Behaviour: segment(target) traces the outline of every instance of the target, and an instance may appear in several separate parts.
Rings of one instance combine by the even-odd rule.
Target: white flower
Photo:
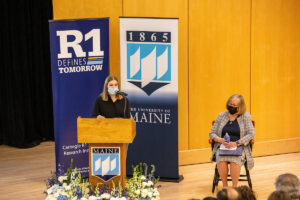
[[[143,174],[141,177],[141,180],[146,180],[146,178]]]
[[[77,200],[77,196],[76,196],[71,199],[72,200]]]
[[[59,176],[58,179],[58,181],[62,183],[63,181],[67,180],[67,176]]]
[[[152,192],[150,190],[147,195],[149,195],[147,196],[151,198],[152,196]]]
[[[126,200],[126,198],[124,197],[120,197],[122,198],[118,197],[111,197],[110,200]]]
[[[46,199],[47,200],[56,200],[58,198],[56,198],[52,195],[48,195]]]
[[[64,191],[62,191],[58,194],[61,196],[68,196],[68,194]]]
[[[140,195],[141,192],[140,189],[139,189],[134,192],[138,195]]]
[[[60,194],[59,193],[55,193],[54,196],[56,199]]]
[[[48,191],[46,191],[48,195],[52,194],[53,190],[52,187],[48,189],[46,190]]]
[[[148,194],[148,190],[147,189],[143,189],[141,192],[141,196],[144,198],[146,198]]]
[[[147,186],[148,186],[147,182],[142,182],[142,186],[143,188]]]
[[[52,194],[56,192],[59,187],[60,186],[56,184],[54,185],[47,190],[47,194]]]
[[[70,187],[67,183],[63,183],[62,187],[63,187],[65,191],[67,191],[71,189],[71,185]]]
[[[71,186],[66,186],[65,189],[66,191],[71,190]]]
[[[81,200],[88,200],[84,197],[82,197]]]
[[[88,200],[97,200],[97,197],[93,196],[90,196]]]
[[[59,188],[58,190],[57,188],[57,193],[60,194],[61,194],[65,191],[61,188]]]
[[[150,188],[153,184],[153,182],[152,181],[148,181],[148,184],[147,184]]]
[[[154,190],[153,195],[154,196],[159,196],[160,194],[155,187],[156,190]]]
[[[128,200],[124,197],[111,197],[110,200]]]
[[[109,193],[105,193],[101,195],[100,198],[103,199],[110,199],[111,195]]]

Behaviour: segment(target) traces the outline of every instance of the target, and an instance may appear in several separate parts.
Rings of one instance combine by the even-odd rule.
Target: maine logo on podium
[[[145,92],[149,96],[155,91],[171,82],[171,32],[158,32],[136,31],[127,31],[127,81],[133,84]]]
[[[120,147],[92,147],[92,175],[98,177],[104,181],[108,181],[116,176],[120,176]]]

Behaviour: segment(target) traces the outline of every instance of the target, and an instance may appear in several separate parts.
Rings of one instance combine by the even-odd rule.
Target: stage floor
[[[50,177],[50,172],[55,170],[54,142],[45,142],[36,147],[28,149],[21,149],[10,147],[3,145],[0,146],[0,200],[40,200],[45,199],[46,195],[42,192],[46,191],[45,180]],[[213,195],[211,191],[215,162],[195,165],[183,166],[179,168],[180,174],[184,176],[184,180],[179,183],[159,182],[163,186],[159,189],[162,200],[176,200],[201,199],[207,196],[215,196],[216,192],[221,188],[221,182]],[[259,200],[267,199],[268,195],[275,190],[274,184],[276,176],[287,172],[295,174],[300,178],[300,152],[296,153],[286,154],[255,158],[255,165],[254,169],[250,171],[254,190],[257,194]],[[247,184],[245,182],[240,184]]]

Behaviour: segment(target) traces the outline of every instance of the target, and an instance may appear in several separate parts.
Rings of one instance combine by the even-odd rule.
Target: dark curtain
[[[52,0],[46,0],[35,1],[31,0],[5,0],[1,2],[1,19],[2,23],[1,30],[1,84],[1,105],[2,109],[1,116],[0,144],[6,144],[12,146],[24,148],[32,147],[39,144],[41,141],[54,140],[53,121],[51,75],[50,50],[48,20],[52,18]]]

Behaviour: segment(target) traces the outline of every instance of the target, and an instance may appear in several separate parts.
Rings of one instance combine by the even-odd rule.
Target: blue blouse
[[[228,123],[223,127],[222,132],[222,138],[224,137],[227,132],[230,137],[230,141],[236,141],[240,139],[240,128],[236,118],[235,120],[231,122],[232,121],[228,121]]]

